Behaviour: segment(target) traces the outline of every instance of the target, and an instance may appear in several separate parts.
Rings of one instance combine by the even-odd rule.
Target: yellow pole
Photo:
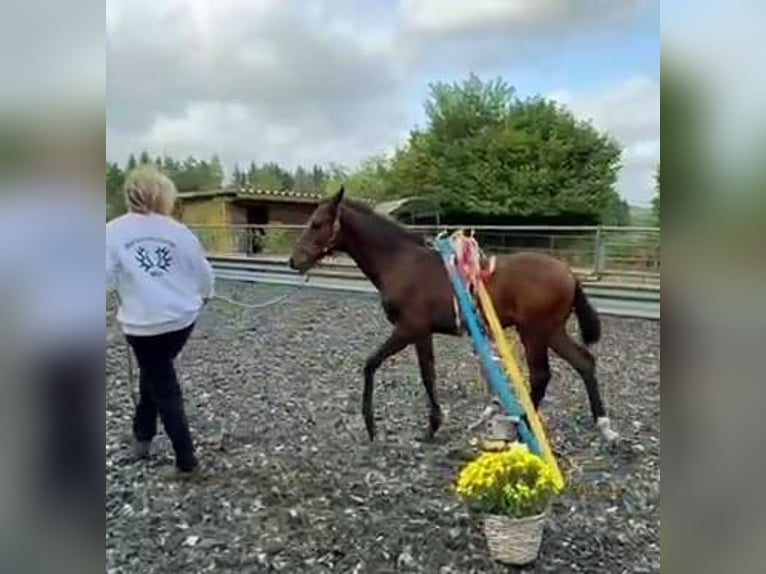
[[[533,405],[522,373],[514,357],[499,321],[490,297],[483,283],[479,282],[477,290],[479,301],[483,312],[504,365],[516,391],[516,395],[522,406],[534,434],[539,442],[544,460],[551,468],[555,485],[560,489],[564,487],[564,479],[551,448],[541,421]]]

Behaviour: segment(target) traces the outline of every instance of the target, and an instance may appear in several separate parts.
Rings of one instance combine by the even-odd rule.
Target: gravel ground
[[[111,323],[107,359],[107,572],[129,574],[219,572],[424,572],[437,574],[516,571],[491,562],[477,518],[468,513],[449,490],[457,472],[471,453],[465,428],[477,418],[487,401],[478,388],[478,368],[464,339],[436,337],[438,388],[446,419],[435,445],[417,441],[426,425],[426,403],[412,349],[386,362],[378,373],[375,400],[379,434],[376,444],[367,443],[360,414],[362,361],[390,331],[374,297],[305,290],[284,304],[260,311],[244,310],[215,301],[205,310],[178,364],[190,421],[206,472],[201,482],[187,485],[164,481],[159,473],[173,460],[170,445],[162,432],[155,442],[156,455],[148,462],[131,462],[129,455],[131,404],[123,341]],[[570,368],[554,357],[553,378],[542,410],[568,481],[568,490],[555,505],[545,533],[541,555],[529,571],[571,573],[659,572],[660,412],[659,371],[660,334],[659,323],[604,317],[604,337],[596,348],[603,395],[623,442],[615,448],[603,446],[591,421],[583,385]],[[283,292],[281,287],[220,283],[219,293],[242,301],[261,302]]]

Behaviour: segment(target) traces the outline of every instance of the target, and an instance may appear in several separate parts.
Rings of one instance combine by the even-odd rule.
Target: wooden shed
[[[287,225],[304,225],[323,198],[321,194],[302,193],[290,191],[274,191],[249,188],[230,189],[196,192],[179,193],[175,216],[188,226],[204,228],[201,234],[207,249],[214,252],[227,253],[252,252],[253,234],[255,230],[232,230],[232,226]]]
[[[177,214],[180,220],[187,224],[200,225],[256,225],[273,224],[304,225],[323,197],[319,194],[300,193],[291,191],[272,191],[247,188],[196,192],[185,192],[179,194],[178,210]]]
[[[179,193],[175,217],[196,230],[208,251],[218,253],[251,255],[260,251],[267,234],[261,226],[272,225],[304,226],[324,197],[322,194],[264,190],[247,187],[237,189],[233,188],[208,191]],[[432,200],[418,197],[410,197],[376,204],[370,200],[360,200],[372,204],[378,212],[407,224],[422,224],[439,225],[440,213],[438,204]],[[298,231],[272,230],[268,232],[269,243],[292,243]]]

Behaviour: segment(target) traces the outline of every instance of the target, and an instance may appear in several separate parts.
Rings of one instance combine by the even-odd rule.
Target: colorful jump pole
[[[515,399],[505,374],[493,359],[490,342],[480,323],[473,300],[468,293],[465,283],[459,274],[454,264],[455,252],[451,240],[447,238],[439,238],[435,241],[435,245],[442,258],[455,294],[465,325],[468,331],[475,350],[481,361],[488,379],[503,406],[508,414],[519,419],[517,426],[519,437],[536,455],[543,456],[538,440],[530,430],[523,418],[524,412],[522,408]]]
[[[474,281],[479,305],[505,369],[504,373],[498,366],[492,355],[490,341],[479,320],[473,298],[469,295],[465,280],[455,266],[456,254],[452,238],[437,238],[435,244],[444,262],[463,317],[475,349],[483,365],[487,378],[509,415],[519,417],[518,430],[521,439],[548,464],[553,474],[555,484],[559,489],[564,487],[564,479],[552,450],[542,423],[532,403],[525,380],[512,351],[499,320],[482,278]],[[509,378],[513,385],[514,392],[510,391]],[[525,415],[531,429],[527,425],[521,415]]]
[[[542,423],[532,403],[524,378],[503,331],[490,297],[486,290],[484,283],[479,281],[477,291],[479,302],[498,351],[515,390],[515,394],[522,406],[524,412],[541,449],[541,456],[551,469],[557,488],[564,488],[564,479],[555,457],[553,453]]]

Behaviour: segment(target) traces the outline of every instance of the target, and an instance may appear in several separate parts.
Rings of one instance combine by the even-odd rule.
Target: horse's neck
[[[354,261],[365,276],[380,290],[382,286],[382,276],[386,269],[391,256],[395,251],[395,246],[401,242],[401,238],[382,238],[365,231],[365,227],[369,230],[371,226],[365,226],[366,220],[364,215],[347,208],[342,211],[341,220],[341,225],[343,236],[338,248],[348,254]]]

